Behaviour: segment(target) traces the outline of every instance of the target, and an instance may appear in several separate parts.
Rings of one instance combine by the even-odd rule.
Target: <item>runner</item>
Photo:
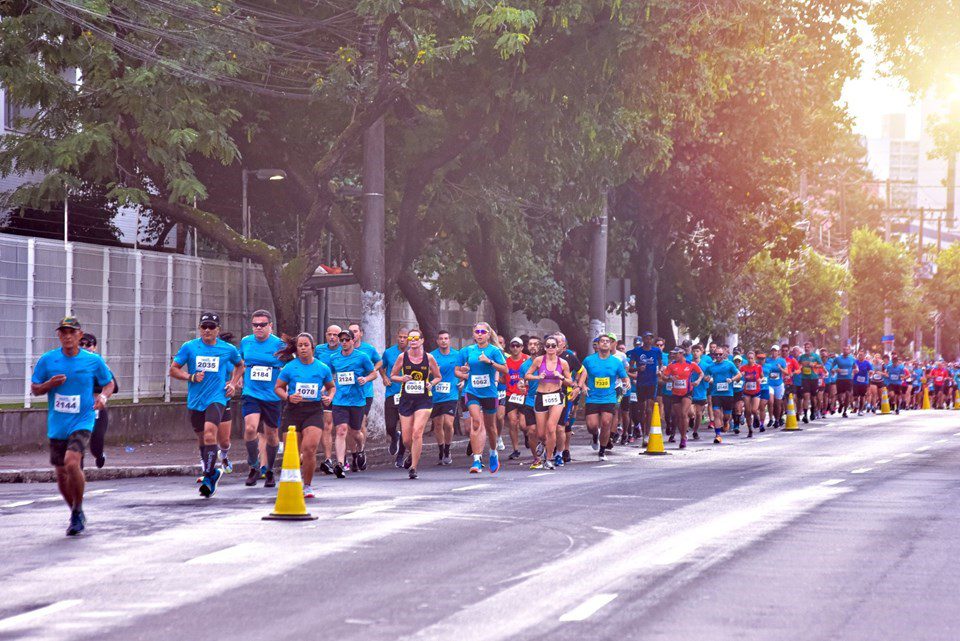
[[[597,352],[585,358],[578,379],[578,386],[585,395],[587,428],[593,436],[595,442],[599,442],[598,450],[599,460],[606,461],[606,449],[610,441],[613,419],[617,406],[615,384],[618,379],[626,385],[629,381],[625,367],[620,359],[610,356],[611,348],[617,338],[611,333],[600,335],[597,345]]]
[[[621,445],[627,445],[632,431],[631,416],[630,410],[631,406],[630,394],[632,386],[632,382],[627,386],[623,386],[618,382],[617,390],[619,409],[616,417],[617,427],[616,434],[619,435],[619,440]],[[626,351],[626,346],[623,340],[618,340],[612,355],[620,360],[629,373],[629,360],[625,353]]]
[[[566,387],[566,404],[561,421],[564,427],[562,438],[562,459],[565,463],[571,460],[569,448],[570,440],[574,426],[576,409],[580,396],[579,386],[574,385]],[[557,332],[552,335],[557,339],[559,356],[567,362],[573,378],[576,378],[582,366],[581,361],[575,351],[569,348],[565,334]],[[540,347],[542,342],[537,339]]]
[[[816,411],[815,400],[819,386],[819,376],[815,366],[823,366],[822,358],[813,350],[813,344],[808,340],[804,345],[804,353],[799,356],[797,360],[800,365],[800,374],[803,397],[802,404],[803,421],[806,425]]]
[[[946,396],[945,389],[948,389],[946,383],[948,380],[952,380],[952,374],[946,367],[944,360],[941,359],[936,362],[936,366],[930,372],[928,378],[933,381],[932,403],[935,409],[946,409]]]
[[[700,440],[699,429],[703,422],[704,417],[707,412],[708,402],[709,384],[704,373],[699,382],[693,389],[692,398],[692,407],[693,411],[692,426],[692,436],[693,440]],[[697,344],[692,347],[693,361],[703,372],[705,367],[713,362],[703,355],[703,345]]]
[[[242,398],[242,412],[244,420],[244,436],[249,472],[245,484],[253,487],[262,474],[265,478],[264,488],[275,487],[275,482],[273,470],[279,448],[279,428],[282,406],[281,401],[275,390],[277,376],[284,364],[276,354],[285,348],[284,340],[273,334],[272,315],[268,311],[261,309],[254,312],[251,317],[252,334],[244,337],[240,344],[240,355],[245,364]],[[261,438],[264,442],[265,460],[260,460]]]
[[[752,438],[755,428],[759,429],[761,426],[759,409],[761,388],[764,375],[762,365],[758,364],[756,353],[752,350],[747,352],[747,363],[740,366],[743,384],[743,398],[746,423],[748,427],[748,438]]]
[[[316,342],[311,334],[302,331],[292,342],[286,351],[295,350],[296,358],[284,365],[277,378],[274,390],[278,397],[287,403],[284,425],[294,425],[300,437],[301,472],[304,498],[309,499],[316,497],[312,487],[313,476],[317,466],[317,452],[322,436],[324,420],[324,407],[329,406],[335,395],[336,390],[331,369],[315,357]]]
[[[217,456],[221,470],[225,473],[233,473],[233,467],[229,457],[231,442],[233,407],[236,393],[242,386],[242,379],[234,390],[226,392],[227,402],[217,430],[217,441],[218,449]],[[219,335],[219,339],[235,347],[233,333],[221,331]],[[232,368],[225,374],[232,378]],[[203,477],[197,477],[197,483],[202,483]]]
[[[539,469],[543,466],[541,453],[544,447],[537,435],[537,425],[535,408],[536,392],[538,388],[539,379],[527,380],[526,376],[529,372],[536,357],[543,354],[542,341],[536,337],[529,337],[527,344],[527,352],[530,357],[522,363],[519,372],[525,385],[525,392],[524,403],[521,409],[521,422],[524,433],[525,445],[534,454],[534,464],[530,469]],[[569,462],[569,456],[563,456],[564,462]],[[563,344],[560,340],[555,338],[559,344]]]
[[[47,436],[49,440],[50,460],[55,469],[58,490],[72,511],[66,533],[69,537],[78,535],[85,529],[86,519],[83,509],[85,481],[82,465],[83,457],[96,421],[95,412],[104,409],[115,388],[112,373],[99,355],[80,348],[81,325],[77,317],[67,316],[61,320],[56,330],[61,347],[46,352],[38,359],[31,377],[31,393],[35,396],[47,395]],[[102,387],[99,394],[93,395],[94,384]]]
[[[322,442],[325,455],[325,459],[319,466],[320,471],[328,476],[334,474],[335,463],[334,438],[334,430],[332,414],[332,404],[323,408],[323,427]],[[340,346],[339,335],[342,330],[340,326],[334,324],[327,327],[325,333],[326,343],[318,344],[315,350],[315,358],[329,367],[331,357],[340,352]],[[278,453],[282,451],[283,444],[281,440]]]
[[[433,406],[432,395],[432,387],[442,381],[441,372],[435,359],[423,350],[423,336],[419,330],[409,330],[405,342],[407,348],[395,361],[391,369],[390,379],[402,386],[400,402],[398,408],[402,432],[402,438],[407,454],[402,464],[408,471],[409,479],[418,479],[417,469],[422,451],[423,430],[431,415]]]
[[[398,358],[407,348],[407,336],[409,329],[402,325],[397,332],[397,343],[387,348],[382,355],[383,367],[381,371],[385,392],[384,416],[386,432],[390,439],[389,453],[395,456],[395,466],[402,469],[405,449],[398,426],[400,416],[398,412],[398,407],[401,395],[401,384],[392,380],[391,374],[394,364]]]
[[[362,470],[366,468],[366,458],[364,450],[365,438],[362,430],[368,407],[365,394],[366,385],[375,379],[378,375],[376,367],[367,354],[355,348],[356,339],[353,331],[345,330],[338,335],[342,350],[330,358],[330,368],[334,374],[336,390],[332,403],[332,418],[336,431],[335,444],[336,460],[333,473],[339,478],[344,478],[348,430],[351,435],[356,448],[353,454],[354,470]]]
[[[776,344],[772,344],[770,356],[764,362],[764,374],[767,379],[770,390],[771,414],[767,427],[779,427],[783,426],[785,388],[784,379],[788,371],[786,360],[780,356],[780,347]]]
[[[551,470],[563,465],[562,444],[558,447],[557,440],[558,425],[566,403],[564,385],[573,385],[569,364],[558,356],[559,342],[555,336],[548,336],[544,341],[544,355],[535,357],[525,377],[528,381],[538,381],[534,407],[538,441],[543,444],[543,455],[536,458],[533,467],[541,463],[543,468]]]
[[[169,374],[171,378],[187,381],[187,407],[189,411],[191,425],[198,438],[203,471],[203,480],[199,489],[200,495],[210,498],[214,493],[223,470],[216,468],[218,431],[228,400],[240,383],[244,374],[244,365],[238,350],[232,345],[219,338],[220,316],[212,312],[205,312],[200,315],[199,329],[200,337],[186,342],[180,347],[170,366]],[[228,381],[228,370],[232,367],[232,372]]]
[[[367,425],[368,415],[373,402],[374,394],[374,385],[371,378],[363,387],[365,403],[363,412],[362,427],[360,431],[350,430],[349,435],[351,440],[352,462],[351,470],[362,471],[366,469],[366,459],[363,450],[367,435]],[[363,341],[364,331],[358,323],[352,323],[348,328],[353,334],[355,338],[355,349],[368,357],[374,365],[374,373],[380,372],[384,366],[380,355],[375,347]]]
[[[899,354],[893,353],[891,363],[886,366],[887,387],[889,395],[888,400],[891,407],[894,408],[894,413],[899,415],[903,391],[903,382],[906,375],[906,369],[900,362]]]
[[[434,433],[438,444],[438,465],[452,465],[450,450],[454,428],[454,419],[459,407],[461,377],[456,370],[463,364],[460,351],[450,348],[450,333],[444,329],[437,333],[437,348],[431,353],[440,370],[441,381],[433,387],[433,404],[431,415]]]
[[[867,408],[867,404],[866,397],[869,391],[869,378],[873,368],[871,362],[867,359],[864,351],[860,350],[857,355],[857,359],[855,365],[853,380],[853,395],[857,408],[857,415],[862,417]]]
[[[104,442],[109,425],[109,408],[105,406],[101,409],[95,410],[95,423],[90,442],[90,450],[95,458],[95,464],[98,469],[105,465]],[[90,333],[83,333],[79,343],[80,348],[95,354],[98,354],[98,344],[96,336]],[[102,391],[102,386],[95,382],[93,389],[94,396],[98,396]],[[119,386],[114,376],[114,394],[119,391]]]
[[[732,418],[732,424],[733,430],[736,435],[740,435],[740,428],[745,424],[744,415],[744,380],[742,376],[733,382],[734,406]],[[739,371],[744,362],[743,356],[739,353],[735,353],[732,360]]]
[[[687,430],[691,408],[691,401],[693,389],[701,383],[703,378],[703,372],[696,363],[686,362],[684,349],[676,348],[672,351],[673,361],[662,371],[661,376],[672,380],[672,391],[675,423],[681,435],[678,449],[685,449],[687,445]]]
[[[519,447],[519,438],[522,410],[525,399],[526,383],[525,379],[520,373],[520,369],[529,356],[523,353],[524,344],[521,337],[513,337],[508,345],[510,354],[506,359],[508,371],[506,386],[507,397],[506,410],[506,420],[512,446],[512,451],[508,458],[512,460],[520,459],[521,454]]]
[[[491,473],[499,472],[500,464],[497,449],[496,416],[498,400],[495,377],[497,373],[506,376],[508,371],[503,353],[496,345],[496,336],[488,323],[480,322],[474,325],[473,330],[474,344],[462,349],[463,363],[459,370],[461,374],[469,374],[463,396],[471,419],[470,432],[470,443],[473,460],[469,469],[469,473],[478,473],[483,470],[482,455],[485,434],[489,449],[489,464]]]
[[[857,363],[856,359],[851,355],[851,347],[845,344],[841,350],[841,354],[835,357],[832,362],[832,370],[835,374],[836,378],[836,383],[837,401],[839,405],[839,410],[843,418],[848,418],[848,407],[852,406],[853,386],[853,378]]]
[[[771,396],[766,367],[766,354],[762,353],[756,353],[755,356],[758,364],[761,370],[760,388],[758,408],[758,418],[756,426],[761,433],[766,432],[766,422],[768,409],[770,402]]]
[[[643,447],[647,447],[653,406],[656,401],[659,375],[663,356],[660,348],[653,345],[653,334],[649,332],[644,332],[641,338],[641,345],[627,352],[629,366],[636,374],[637,402],[639,406],[639,421],[641,426]]]
[[[733,409],[733,383],[742,376],[733,361],[725,357],[722,348],[714,362],[707,369],[706,374],[711,387],[710,393],[714,415],[715,444],[722,443],[721,433],[729,430]]]

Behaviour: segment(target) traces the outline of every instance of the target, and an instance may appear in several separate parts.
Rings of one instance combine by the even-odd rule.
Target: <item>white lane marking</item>
[[[24,501],[18,501],[2,505],[0,505],[0,508],[14,508],[29,505],[34,503],[34,500],[26,500]]]
[[[596,465],[595,464],[594,469],[601,469],[606,468],[615,467],[618,465],[615,463],[609,463],[607,464]]]
[[[895,455],[895,458],[903,458],[908,457],[912,454],[909,452],[903,452],[905,453],[900,453]]]
[[[811,427],[809,428],[804,428],[806,432],[807,431],[811,432],[813,431],[817,431],[821,428],[817,427]]]
[[[259,544],[248,542],[231,546],[217,551],[192,558],[186,561],[187,564],[227,564],[250,559],[260,558],[265,552],[265,548]]]
[[[838,479],[834,478],[836,479],[830,479],[825,481],[821,483],[821,485],[828,486],[834,486],[844,482],[846,480],[844,479]]]
[[[337,516],[336,519],[357,519],[380,513],[388,510],[394,507],[396,505],[392,502],[379,503],[367,506],[354,511]]]
[[[851,474],[863,474],[868,472],[872,470],[874,468],[866,467],[861,467],[863,468],[859,468],[852,470],[851,469]]]
[[[600,526],[591,526],[595,531],[599,532],[613,536],[622,536],[625,534],[621,531],[617,530]]]
[[[0,631],[4,631],[22,627],[31,624],[38,619],[51,614],[76,606],[83,601],[79,599],[70,599],[61,601],[0,620]]]
[[[757,439],[757,442],[763,442],[771,440],[772,437],[766,436],[768,437],[761,437]]]
[[[555,473],[552,471],[543,471],[545,472],[540,472],[528,475],[528,478],[532,478],[537,477],[553,475]]]
[[[490,485],[485,483],[483,484],[478,484],[456,488],[451,489],[452,492],[459,492],[475,490],[482,489],[486,489],[490,487]]]
[[[885,464],[891,462],[892,459],[881,459],[877,461],[876,460],[875,465],[880,465]]]
[[[940,444],[945,443],[949,440],[947,439],[943,438],[935,441],[935,443]]]
[[[579,621],[585,620],[616,598],[618,594],[599,594],[592,597],[575,608],[562,615],[558,620],[562,622]]]
[[[916,448],[915,452],[924,452],[929,450],[932,449],[932,446],[924,446],[922,447]]]

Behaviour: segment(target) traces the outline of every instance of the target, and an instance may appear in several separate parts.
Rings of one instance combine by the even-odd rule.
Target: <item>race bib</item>
[[[272,380],[273,368],[266,366],[253,366],[250,371],[250,381],[260,381],[269,382]]]
[[[665,391],[667,392],[671,392],[673,388],[673,382],[671,381],[667,381],[664,386]]]
[[[67,395],[55,394],[54,409],[57,412],[69,414],[78,414],[80,411],[80,395]]]
[[[504,390],[498,390],[498,399],[503,401],[506,397],[506,391]]]
[[[687,385],[687,381],[682,379],[680,380],[675,380],[673,383],[672,391],[676,391],[685,392]]]
[[[481,375],[471,375],[471,386],[475,388],[479,388],[486,387],[490,386],[490,377],[486,374]]]
[[[636,393],[631,393],[629,396],[630,403],[631,402],[637,402],[638,398]]]
[[[715,386],[716,391],[720,392],[724,392],[729,391],[729,384],[726,382],[717,382]]]
[[[353,371],[348,371],[344,372],[337,372],[337,385],[353,385],[356,383],[355,374]]]
[[[395,405],[399,405],[401,397],[401,393],[396,393],[398,394],[393,395],[393,400]]]
[[[767,377],[762,377],[760,381],[761,386],[762,385],[766,385],[768,384],[768,380]]]
[[[594,387],[597,389],[610,389],[610,377],[596,377],[594,380]]]
[[[771,380],[779,380],[780,378],[780,373],[774,371],[770,373],[769,378]]]
[[[511,394],[508,400],[508,402],[515,404],[523,404],[525,400],[524,395],[518,394]]]
[[[854,378],[856,382],[862,384],[867,382],[867,377],[862,375],[858,375]]]
[[[900,376],[896,374],[890,375],[891,381],[897,382],[900,380]]]
[[[451,384],[448,382],[440,382],[434,386],[435,391],[439,394],[446,394],[450,393],[451,389]]]
[[[851,371],[852,370],[846,369],[839,369],[838,371],[840,376],[849,376]]]
[[[545,407],[549,407],[556,406],[562,404],[562,398],[560,393],[550,393],[542,396],[542,405]]]
[[[219,364],[220,358],[216,356],[197,356],[195,360],[195,371],[206,371],[215,372],[219,371]]]
[[[306,400],[317,400],[319,396],[319,384],[315,383],[308,383],[298,382],[295,387],[295,393],[299,395]]]
[[[744,388],[747,391],[756,391],[758,388],[758,383],[754,381],[749,381],[745,383]]]
[[[807,366],[803,366],[801,371],[803,375],[809,376],[813,372],[812,367]]]
[[[404,391],[409,394],[425,394],[425,382],[422,380],[411,380],[404,383]]]

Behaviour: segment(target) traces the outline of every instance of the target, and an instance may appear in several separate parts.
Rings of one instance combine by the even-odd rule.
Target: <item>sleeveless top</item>
[[[546,356],[544,356],[538,369],[538,373],[546,375],[542,382],[553,381],[558,382],[562,381],[563,377],[561,359],[558,357],[555,370],[547,370],[547,361]]]
[[[410,376],[411,380],[402,384],[401,398],[406,397],[413,399],[427,397],[431,396],[431,392],[426,384],[430,377],[428,356],[425,351],[419,364],[411,362],[409,352],[405,352],[404,357],[403,364],[401,368],[401,374],[405,376]]]

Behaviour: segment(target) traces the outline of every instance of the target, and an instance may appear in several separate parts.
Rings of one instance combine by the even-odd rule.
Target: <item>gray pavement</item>
[[[274,496],[262,488],[245,488],[239,475],[228,477],[212,500],[201,499],[189,478],[150,478],[103,481],[88,485],[88,533],[73,540],[63,536],[68,513],[50,484],[0,485],[0,547],[5,573],[0,610],[0,639],[154,639],[220,637],[304,639],[333,635],[340,639],[711,639],[951,640],[960,638],[960,608],[956,608],[960,567],[954,544],[960,521],[957,462],[960,451],[960,412],[929,411],[895,416],[824,420],[798,433],[769,432],[752,439],[730,435],[720,447],[702,441],[663,457],[638,456],[636,448],[617,448],[603,465],[588,446],[576,446],[574,464],[553,472],[534,472],[512,463],[498,474],[468,475],[464,456],[450,468],[436,468],[429,454],[416,482],[392,467],[314,483],[319,496],[307,506],[320,520],[306,523],[265,522]]]

